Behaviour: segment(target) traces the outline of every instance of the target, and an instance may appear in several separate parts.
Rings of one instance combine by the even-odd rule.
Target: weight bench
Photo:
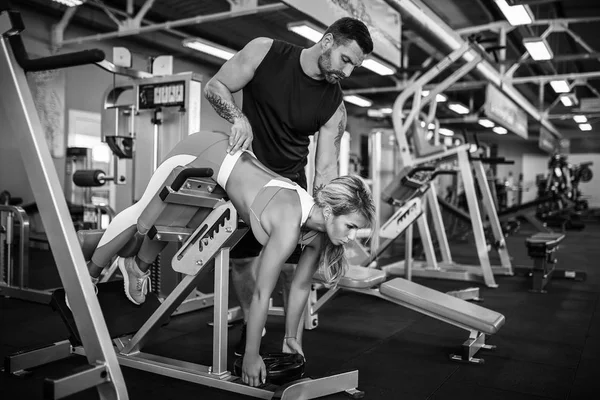
[[[227,369],[227,331],[229,272],[229,249],[239,241],[248,229],[238,218],[237,211],[225,197],[225,193],[211,178],[213,171],[207,168],[193,168],[177,167],[166,180],[164,186],[142,213],[143,226],[150,227],[146,233],[152,239],[180,242],[181,246],[171,261],[171,267],[184,277],[162,303],[154,293],[149,293],[143,306],[134,306],[123,293],[123,282],[115,281],[98,284],[98,297],[120,365],[263,399],[280,398],[286,400],[300,398],[310,399],[345,391],[356,399],[365,394],[358,390],[358,371],[354,370],[316,379],[301,379],[279,387],[270,384],[260,387],[247,386]],[[168,321],[175,310],[197,286],[205,271],[214,266],[214,307],[212,364],[207,366],[142,352],[143,347],[158,329]],[[71,334],[69,341],[64,341],[28,352],[21,352],[7,358],[5,364],[8,373],[19,373],[29,368],[77,354],[84,355],[85,351],[70,311],[66,305],[64,290],[60,289],[53,294],[51,304],[59,312]],[[74,392],[73,388],[78,384],[75,378],[86,374],[93,380],[93,370],[57,380],[47,380],[45,389],[51,398],[59,398]],[[89,257],[96,247],[102,231],[82,232],[79,236],[83,252]],[[120,252],[123,257],[134,254],[142,243],[134,237]]]
[[[462,345],[462,350],[460,354],[450,356],[452,360],[476,363],[483,363],[483,359],[474,357],[479,349],[494,349],[495,346],[486,345],[485,336],[494,334],[501,328],[505,321],[505,317],[501,314],[445,293],[440,292],[401,278],[395,278],[388,281],[386,273],[377,269],[358,266],[350,266],[349,270],[336,287],[330,289],[317,300],[316,295],[311,295],[309,307],[311,317],[310,321],[315,327],[318,323],[317,313],[323,307],[325,303],[342,290],[375,296],[469,331],[469,337]],[[322,282],[324,277],[318,273],[314,277]],[[313,284],[313,293],[320,286]]]
[[[536,233],[526,239],[526,245],[528,250],[528,254],[533,260],[533,267],[519,267],[515,268],[515,272],[524,273],[532,278],[532,286],[530,291],[536,293],[546,293],[545,288],[552,278],[556,278],[571,279],[581,281],[586,280],[586,273],[582,271],[556,269],[557,259],[554,254],[558,251],[560,243],[564,240],[565,235],[561,233]]]

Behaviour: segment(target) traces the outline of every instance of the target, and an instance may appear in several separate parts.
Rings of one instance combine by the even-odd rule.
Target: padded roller
[[[73,175],[73,183],[78,186],[83,187],[95,187],[104,185],[106,181],[106,176],[103,170],[77,170]]]
[[[212,168],[187,168],[182,171],[179,174],[172,183],[171,188],[174,191],[178,191],[184,183],[188,178],[197,177],[197,178],[204,177],[211,177],[214,173]]]

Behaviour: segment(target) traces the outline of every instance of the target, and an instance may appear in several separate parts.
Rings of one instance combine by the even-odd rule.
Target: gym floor
[[[359,369],[359,388],[365,392],[365,399],[570,399],[588,399],[598,396],[600,388],[596,365],[600,362],[600,272],[597,267],[600,256],[600,223],[587,223],[585,230],[578,232],[569,231],[558,252],[559,267],[587,271],[586,282],[555,280],[550,283],[547,294],[528,293],[529,282],[523,276],[497,277],[498,289],[481,286],[482,305],[505,315],[507,321],[499,333],[489,338],[488,344],[498,345],[496,351],[482,351],[484,366],[451,362],[448,357],[468,337],[465,331],[407,309],[373,297],[349,293],[340,294],[321,311],[319,329],[306,332],[304,349],[307,356],[307,376],[318,376],[355,368]],[[67,333],[59,316],[46,306],[0,297],[0,357],[28,348],[66,339]],[[149,352],[207,365],[211,359],[211,329],[206,323],[212,318],[209,310],[174,317],[147,348]],[[239,399],[243,396],[123,367],[130,399]],[[41,367],[24,377],[13,377],[0,374],[0,399],[41,399],[43,378],[66,376],[74,366],[81,365],[83,358],[75,357]],[[58,280],[52,266],[48,264],[49,252],[31,250],[33,274],[51,287]],[[534,232],[523,225],[521,230],[507,239],[514,266],[530,264],[524,243],[525,238]],[[283,318],[269,317],[263,347],[264,351],[277,351],[283,332]],[[419,283],[443,291],[472,287],[473,283],[415,279]],[[475,253],[469,244],[452,244],[454,260],[465,263],[474,261]],[[75,399],[93,399],[99,397],[94,389],[69,397]],[[239,339],[240,330],[233,326],[229,338],[231,346]],[[346,399],[347,395],[339,394],[328,398]]]

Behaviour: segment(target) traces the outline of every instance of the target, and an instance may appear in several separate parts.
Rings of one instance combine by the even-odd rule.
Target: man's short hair
[[[367,26],[360,20],[348,17],[344,17],[332,23],[323,35],[330,33],[333,35],[334,41],[337,45],[344,45],[353,40],[355,40],[365,55],[370,54],[373,50],[373,42]]]

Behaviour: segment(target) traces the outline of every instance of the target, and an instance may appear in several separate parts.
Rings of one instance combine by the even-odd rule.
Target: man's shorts
[[[239,259],[251,257],[257,257],[260,253],[262,249],[262,245],[257,241],[252,232],[252,230],[249,230],[230,252],[230,258],[235,259]],[[304,170],[300,173],[292,174],[286,174],[280,173],[280,175],[295,182],[306,190],[307,188],[307,182]],[[285,263],[297,264],[299,260],[302,251],[300,245],[297,245],[293,253]]]

